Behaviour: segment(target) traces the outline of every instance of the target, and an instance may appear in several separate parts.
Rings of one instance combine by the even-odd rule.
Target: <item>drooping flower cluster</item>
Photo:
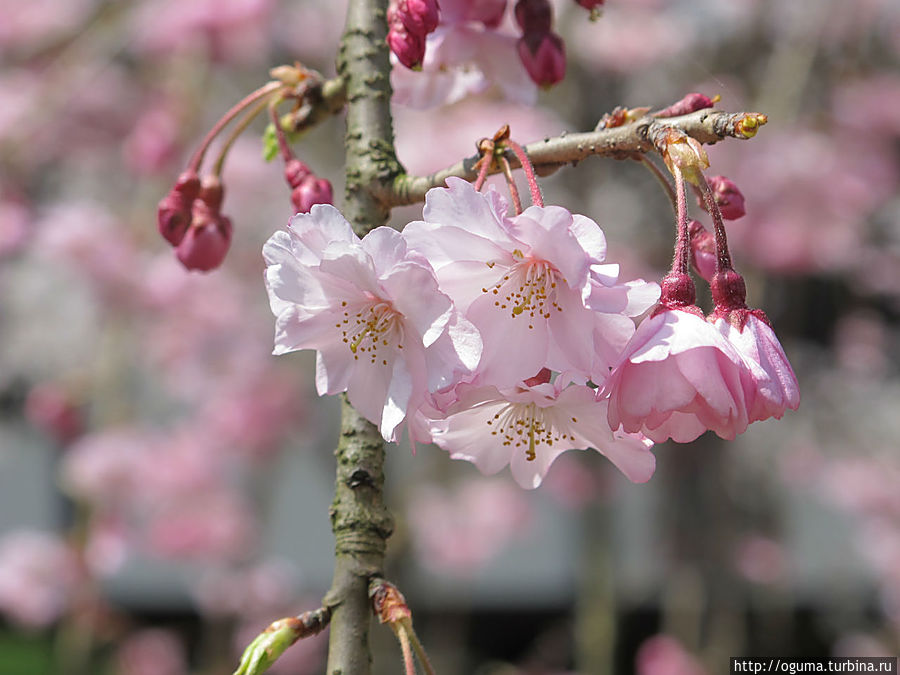
[[[574,448],[596,448],[634,482],[648,481],[655,468],[652,444],[669,439],[687,443],[707,430],[732,439],[754,421],[780,416],[799,402],[795,377],[762,312],[744,306],[743,281],[730,266],[720,216],[717,221],[716,264],[712,285],[716,310],[708,321],[694,303],[694,287],[686,271],[691,251],[681,170],[676,159],[680,222],[675,267],[664,280],[660,306],[635,329],[634,319],[649,311],[660,298],[659,286],[639,280],[620,284],[617,265],[606,262],[606,239],[596,222],[557,206],[534,205],[511,217],[506,200],[495,191],[482,192],[457,177],[427,193],[422,220],[409,223],[401,233],[382,226],[359,239],[337,209],[324,205],[293,218],[287,231],[274,234],[264,249],[270,305],[277,316],[275,353],[315,348],[319,394],[346,392],[352,404],[379,428],[386,441],[397,441],[405,424],[413,441],[436,443],[453,457],[473,462],[486,474],[508,466],[519,485],[537,488],[557,455]],[[716,197],[703,181],[707,208],[718,217]]]
[[[429,191],[421,221],[410,223],[402,233],[380,227],[359,240],[335,208],[320,206],[292,220],[287,232],[274,234],[264,249],[271,306],[277,316],[276,353],[306,348],[317,349],[317,386],[321,394],[345,391],[359,411],[378,426],[386,440],[396,440],[405,421],[414,441],[433,441],[456,457],[471,460],[486,472],[497,472],[509,463],[519,484],[536,488],[556,456],[566,449],[594,447],[611,458],[632,480],[646,481],[655,464],[646,438],[608,427],[605,404],[587,382],[601,382],[634,331],[633,319],[656,303],[658,286],[641,281],[619,284],[617,265],[605,263],[606,241],[597,223],[556,206],[532,206],[516,217],[507,216],[508,203],[495,191],[480,193],[466,181],[450,178],[447,187]],[[551,371],[561,374],[551,383]]]

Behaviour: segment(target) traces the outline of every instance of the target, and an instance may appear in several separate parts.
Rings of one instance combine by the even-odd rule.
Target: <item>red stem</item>
[[[275,132],[281,154],[285,162],[294,159],[294,155],[287,140],[286,136],[279,120],[276,108],[275,101],[269,107],[269,113],[274,125]]]
[[[677,222],[677,234],[675,255],[673,263],[672,271],[683,274],[688,274],[690,257],[690,236],[688,226],[685,183],[683,179],[681,170],[677,165],[673,165],[672,169],[675,181],[675,187]]]
[[[725,227],[719,206],[711,189],[705,177],[701,172],[697,172],[699,176],[698,184],[706,206],[714,221],[714,231],[716,250],[716,273],[733,270],[732,262],[728,245]]]
[[[541,191],[537,181],[533,166],[525,151],[519,144],[514,141],[508,139],[503,142],[513,151],[519,161],[526,175],[531,195],[532,204],[536,206],[543,207],[544,205]]]
[[[232,107],[210,130],[204,138],[200,146],[195,152],[188,165],[194,172],[198,172],[206,151],[211,143],[220,132],[239,114],[250,105],[256,101],[283,87],[283,82],[269,82],[248,95]]]
[[[492,152],[486,152],[482,156],[480,162],[479,172],[476,180],[474,184],[476,191],[480,191],[482,188],[489,172],[490,166],[492,162]]]

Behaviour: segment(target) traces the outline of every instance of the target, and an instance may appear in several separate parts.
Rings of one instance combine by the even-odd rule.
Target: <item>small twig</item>
[[[526,145],[524,149],[539,175],[548,175],[565,164],[575,163],[594,155],[623,159],[656,150],[655,140],[674,127],[703,144],[712,144],[727,138],[749,139],[768,118],[760,113],[748,112],[729,113],[712,109],[705,109],[684,116],[658,119],[648,115],[624,125],[581,133],[563,134]],[[481,157],[480,153],[427,176],[402,175],[396,178],[379,193],[380,202],[390,206],[412,204],[422,201],[426,192],[433,187],[442,186],[448,177],[456,176],[472,182],[477,176],[476,165]],[[511,149],[507,157],[512,168],[521,168],[520,162]],[[501,171],[501,166],[491,168],[492,174]]]

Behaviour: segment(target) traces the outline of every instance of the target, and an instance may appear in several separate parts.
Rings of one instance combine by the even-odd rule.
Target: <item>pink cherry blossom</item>
[[[120,647],[116,656],[116,675],[185,675],[189,672],[185,647],[174,633],[160,629],[143,629],[130,634]]]
[[[523,488],[538,488],[553,461],[565,450],[593,448],[608,458],[633,482],[647,482],[654,472],[655,458],[649,449],[653,444],[641,435],[613,431],[606,421],[606,400],[597,400],[593,389],[579,384],[562,385],[566,378],[559,376],[555,383],[540,381],[531,386],[524,382],[512,388],[501,389],[491,386],[460,386],[460,399],[449,407],[445,419],[435,421],[432,426],[433,441],[454,458],[473,462],[484,474],[494,474],[509,465],[514,478]]]
[[[484,92],[492,87],[498,87],[507,100],[530,105],[536,101],[537,89],[518,57],[516,36],[488,29],[480,23],[457,23],[448,25],[443,19],[437,30],[427,36],[421,72],[414,72],[405,67],[394,67],[391,76],[395,103],[416,108],[428,108],[453,103],[468,96]]]
[[[66,611],[76,594],[78,585],[81,581],[81,573],[75,552],[61,540],[50,534],[24,530],[7,533],[0,541],[0,611],[16,622],[29,627],[42,627],[53,623]]]
[[[422,220],[408,224],[403,233],[412,248],[426,256],[434,268],[441,287],[480,332],[485,348],[478,374],[482,383],[509,387],[546,367],[559,372],[573,370],[585,375],[604,374],[635,329],[629,318],[653,305],[659,289],[639,281],[631,285],[616,285],[617,266],[603,264],[607,243],[597,223],[556,206],[531,207],[515,218],[506,217],[507,203],[496,191],[481,193],[464,180],[450,178],[447,187],[428,191]],[[516,358],[508,358],[509,344],[517,344]]]
[[[346,391],[352,404],[367,418],[377,424],[386,440],[395,440],[399,425],[424,402],[427,393],[455,385],[463,374],[472,372],[478,362],[482,346],[475,330],[456,313],[449,298],[439,290],[432,270],[424,259],[408,250],[404,238],[392,228],[378,227],[360,240],[340,213],[330,205],[315,205],[309,214],[299,214],[292,218],[288,231],[274,234],[263,249],[267,264],[266,281],[272,310],[276,316],[275,354],[302,349],[317,349],[317,388],[320,395]]]
[[[636,657],[635,672],[639,675],[707,675],[707,671],[697,659],[687,651],[683,645],[675,639],[667,635],[659,634],[646,640],[639,648]]]
[[[626,347],[604,387],[604,394],[609,396],[608,420],[613,428],[623,427],[627,432],[641,432],[658,443],[670,438],[677,442],[691,442],[708,429],[729,440],[745,430],[749,422],[742,377],[746,367],[740,354],[714,327],[696,313],[678,309],[666,309],[643,321]]]
[[[796,377],[780,343],[769,325],[754,312],[738,310],[735,314],[743,314],[744,319],[730,320],[724,316],[715,320],[715,325],[718,330],[743,358],[746,365],[744,380],[744,393],[749,423],[774,417],[779,420],[788,408],[796,411],[800,400],[799,386]]]

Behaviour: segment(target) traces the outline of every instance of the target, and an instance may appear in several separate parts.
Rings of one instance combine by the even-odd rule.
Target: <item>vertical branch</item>
[[[371,668],[368,637],[371,614],[368,596],[369,577],[382,572],[386,542],[393,528],[392,517],[383,504],[383,483],[384,443],[376,427],[354,410],[344,396],[342,400],[341,437],[336,451],[337,469],[334,500],[330,512],[336,552],[334,579],[325,603],[333,609],[327,667],[328,675],[368,675]],[[390,64],[387,43],[386,0],[350,0],[337,68],[346,83],[348,107],[346,141],[346,191],[343,212],[360,236],[387,221],[391,209],[379,196],[401,170],[395,156],[390,108]]]

